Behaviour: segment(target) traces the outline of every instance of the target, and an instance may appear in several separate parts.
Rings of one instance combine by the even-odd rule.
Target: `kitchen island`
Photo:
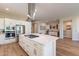
[[[29,56],[56,56],[56,39],[57,41],[58,37],[56,37],[48,35],[42,34],[33,33],[30,35],[25,35],[27,34],[23,35],[23,34],[19,36],[19,44],[25,51]]]

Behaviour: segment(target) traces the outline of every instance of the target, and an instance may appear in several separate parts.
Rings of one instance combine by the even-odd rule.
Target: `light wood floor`
[[[79,41],[77,42],[71,40],[71,39],[66,38],[63,40],[57,40],[57,49],[56,47],[57,51],[55,52],[57,52],[57,56],[79,56]]]
[[[20,47],[18,43],[12,43],[10,44],[4,45],[0,45],[0,56],[27,56],[27,55],[24,50]]]
[[[59,40],[61,39],[57,40],[57,46],[56,44],[57,48],[56,47],[57,51],[56,49],[56,55],[59,56],[79,56],[79,42],[75,42],[70,39],[66,38],[63,40]],[[0,45],[0,56],[28,56],[26,52],[25,54],[25,51],[20,47],[18,43],[13,43],[5,45]]]

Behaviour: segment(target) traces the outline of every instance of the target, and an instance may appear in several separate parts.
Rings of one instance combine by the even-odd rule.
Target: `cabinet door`
[[[0,44],[4,44],[5,42],[5,34],[0,34]]]
[[[25,43],[25,45],[24,45],[26,53],[28,53],[28,55],[32,56],[33,54],[33,48],[30,44],[29,42],[29,44]]]
[[[37,56],[42,56],[43,54],[43,46],[42,45],[38,43],[34,43],[34,47],[33,54]]]
[[[38,56],[42,56],[43,54],[43,49],[41,48],[35,47],[33,50],[33,55]]]
[[[26,29],[25,30],[26,34],[30,34],[31,32],[31,22],[26,22],[26,27],[25,25]]]
[[[0,29],[4,29],[4,18],[0,18]]]
[[[5,26],[15,26],[16,22],[14,19],[5,18]]]
[[[25,51],[28,55],[33,56],[33,47],[30,43],[32,42],[30,40],[29,42],[26,38],[26,41],[23,37],[23,40],[20,40],[19,43],[20,45]]]

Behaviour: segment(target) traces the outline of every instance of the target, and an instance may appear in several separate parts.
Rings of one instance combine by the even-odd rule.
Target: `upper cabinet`
[[[5,27],[15,27],[17,25],[23,25],[25,28],[25,34],[30,34],[31,32],[31,22],[23,21],[24,20],[19,20],[13,19],[5,18]]]
[[[31,32],[31,22],[27,22],[27,20],[25,23],[26,27],[25,25],[26,29],[25,32],[26,34],[30,34]]]
[[[13,19],[5,18],[5,27],[8,26],[15,26],[17,22],[17,20]]]
[[[0,30],[3,30],[4,29],[4,25],[5,21],[4,20],[4,16],[1,16],[0,14]]]
[[[3,29],[4,29],[4,18],[0,18],[0,30]]]
[[[22,20],[17,19],[7,18],[3,15],[0,14],[0,31],[3,31],[3,29],[7,30],[5,29],[9,27],[11,28],[15,27],[17,25],[24,25],[25,27],[25,34],[30,34],[31,32],[31,22],[29,22]]]

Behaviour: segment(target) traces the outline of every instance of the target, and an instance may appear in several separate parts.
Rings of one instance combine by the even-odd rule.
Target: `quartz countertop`
[[[40,37],[32,38],[26,37],[23,35],[20,36],[24,36],[27,40],[27,38],[31,40],[35,41],[42,44],[46,44],[57,40],[58,39],[60,38],[57,37],[48,35],[35,33],[32,33],[32,35],[35,35]]]

